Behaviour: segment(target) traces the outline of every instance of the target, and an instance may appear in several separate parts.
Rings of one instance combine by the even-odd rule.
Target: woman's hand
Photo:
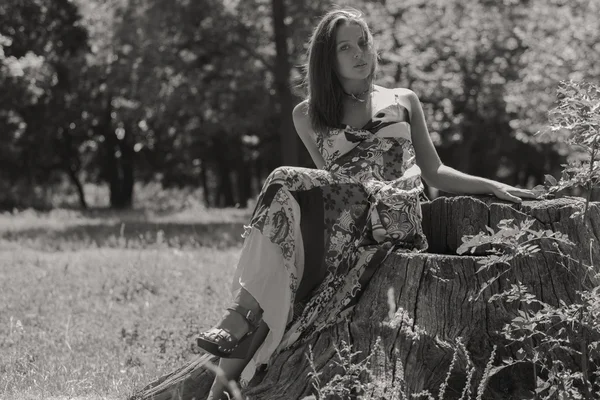
[[[527,198],[534,199],[538,197],[534,192],[530,190],[517,188],[510,185],[498,182],[493,182],[491,185],[491,190],[494,195],[500,199],[510,201],[517,203],[521,203],[523,198]]]

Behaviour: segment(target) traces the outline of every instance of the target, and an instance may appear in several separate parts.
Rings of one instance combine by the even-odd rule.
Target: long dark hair
[[[336,37],[337,29],[341,24],[356,23],[361,27],[369,45],[373,47],[373,37],[360,11],[350,8],[332,10],[323,16],[313,32],[309,42],[308,59],[304,81],[307,90],[308,106],[308,113],[312,127],[317,134],[325,133],[333,127],[338,127],[341,123],[343,111],[343,89],[335,71],[336,49]],[[368,78],[369,84],[372,84],[377,66],[377,55],[373,50],[373,68]]]

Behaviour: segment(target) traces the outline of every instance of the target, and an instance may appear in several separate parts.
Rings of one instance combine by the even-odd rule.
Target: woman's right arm
[[[293,122],[296,130],[302,141],[309,153],[314,163],[318,169],[323,169],[325,165],[325,161],[318,149],[316,142],[316,134],[311,126],[307,111],[308,105],[306,100],[296,106],[293,111]]]

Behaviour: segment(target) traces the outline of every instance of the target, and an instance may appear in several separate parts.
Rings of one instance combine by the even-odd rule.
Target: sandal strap
[[[233,335],[227,331],[221,328],[216,329],[218,330],[214,330],[212,331],[214,335],[217,339],[218,340],[232,341],[232,339]]]
[[[244,307],[238,304],[234,304],[234,305],[227,308],[227,310],[233,311],[243,316],[246,320],[250,326],[251,330],[255,330],[258,326],[262,319],[262,308],[258,313],[250,309]]]

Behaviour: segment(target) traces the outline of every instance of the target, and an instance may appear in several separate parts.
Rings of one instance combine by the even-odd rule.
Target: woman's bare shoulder
[[[308,99],[305,99],[296,105],[293,110],[293,117],[295,120],[302,121],[307,121],[308,119]]]
[[[315,132],[312,132],[312,126],[308,112],[308,100],[304,100],[295,106],[292,113],[294,125],[298,133],[302,136],[313,136]]]
[[[397,87],[397,88],[392,89],[396,95],[397,95],[408,100],[410,100],[416,96],[415,92],[410,89],[401,87]]]
[[[384,95],[384,97],[391,97],[395,96],[399,97],[402,103],[412,103],[416,97],[416,94],[412,90],[407,88],[397,87],[388,88],[376,85],[375,87],[377,91]]]

